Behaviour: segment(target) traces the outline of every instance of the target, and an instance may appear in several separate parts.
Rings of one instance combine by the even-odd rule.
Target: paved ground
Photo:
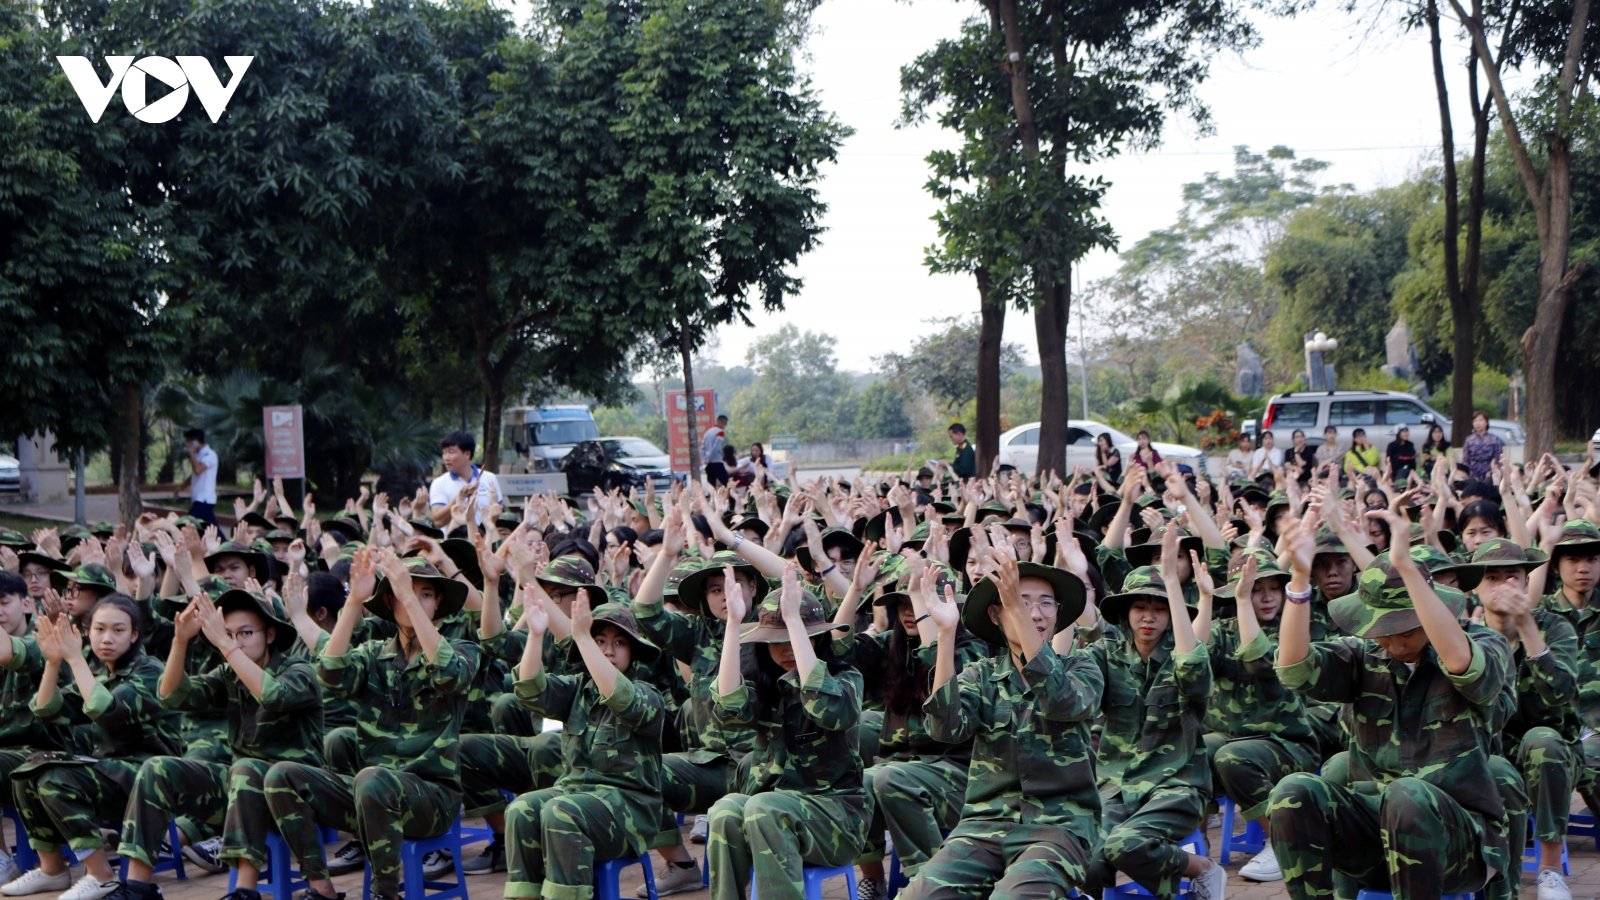
[[[1575,900],[1594,900],[1600,893],[1600,855],[1592,839],[1575,838],[1569,849],[1572,875],[1568,880]],[[227,875],[195,875],[191,867],[191,878],[178,882],[170,872],[156,876],[167,900],[217,900],[227,893]],[[1249,858],[1235,855],[1231,862],[1227,897],[1239,900],[1288,900],[1281,883],[1257,884],[1236,877],[1237,869]],[[500,900],[504,883],[504,874],[469,878],[470,900]],[[353,900],[359,898],[362,887],[361,872],[335,879],[336,885]],[[622,897],[629,899],[642,880],[639,867],[629,869],[623,883]],[[847,900],[845,881],[838,879],[827,886],[824,900]],[[1532,874],[1523,875],[1523,897],[1536,897]],[[710,900],[709,890],[674,895],[689,900]],[[702,846],[689,844],[696,861],[703,859]],[[1207,835],[1213,847],[1218,837],[1216,828]],[[9,843],[12,833],[8,821],[5,832]],[[470,821],[470,825],[482,825],[481,821]],[[476,851],[468,849],[469,857]]]

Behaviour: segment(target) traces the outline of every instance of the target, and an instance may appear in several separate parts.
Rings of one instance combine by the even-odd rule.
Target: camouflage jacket
[[[662,659],[681,661],[690,668],[687,706],[679,718],[681,736],[691,761],[703,764],[727,755],[738,761],[755,746],[755,733],[748,723],[725,720],[716,714],[717,700],[716,686],[725,626],[721,620],[666,610],[662,600],[648,602],[636,601],[632,607],[643,636],[663,650]],[[754,665],[754,645],[743,645],[740,651],[747,670]]]
[[[348,698],[323,691],[323,727],[329,731],[341,727],[354,727],[357,721],[357,704]],[[351,639],[351,646],[356,647],[379,637],[372,626],[376,624],[388,626],[383,637],[393,637],[393,624],[368,615],[357,624]],[[315,662],[328,642],[330,634],[324,631],[318,635],[316,647],[308,649],[301,638],[297,637],[288,654]]]
[[[356,730],[364,766],[376,765],[407,772],[439,785],[459,791],[458,746],[469,686],[477,670],[478,646],[474,643],[441,638],[436,658],[430,661],[421,651],[407,662],[396,637],[383,641],[376,640],[351,648],[343,655],[320,655],[316,672],[326,694],[352,700],[357,710]]]
[[[1575,704],[1578,693],[1578,639],[1571,623],[1559,614],[1538,608],[1532,614],[1549,651],[1531,660],[1520,640],[1512,652],[1515,669],[1515,710],[1501,728],[1491,729],[1499,755],[1509,755],[1529,729],[1542,726],[1556,730],[1574,747],[1580,739],[1581,726]]]
[[[1510,648],[1503,635],[1485,627],[1467,630],[1473,654],[1467,670],[1458,676],[1444,672],[1432,647],[1426,648],[1414,671],[1388,654],[1378,643],[1350,636],[1312,644],[1306,660],[1277,668],[1284,685],[1318,700],[1351,704],[1350,780],[1388,783],[1403,777],[1415,777],[1438,786],[1484,823],[1486,863],[1504,872],[1512,862],[1506,836],[1506,813],[1488,764],[1491,747],[1490,724],[1496,699],[1509,688]]]
[[[323,740],[322,689],[311,661],[272,651],[262,672],[262,697],[258,700],[227,664],[200,675],[185,674],[170,694],[160,698],[163,707],[188,712],[224,711],[228,722],[228,740],[234,758],[300,762],[319,767],[323,766]]]
[[[1124,579],[1133,570],[1123,550],[1111,548],[1102,543],[1096,547],[1096,563],[1109,590],[1114,593],[1121,591]],[[1205,561],[1217,586],[1228,582],[1228,566],[1232,551],[1227,548],[1215,548],[1207,546],[1205,550]],[[1192,607],[1198,605],[1199,589],[1191,577],[1183,585],[1184,601]]]
[[[82,733],[78,743],[92,747],[91,754],[97,759],[115,759],[127,762],[140,762],[155,756],[182,756],[185,749],[182,733],[182,714],[162,708],[155,692],[163,671],[163,664],[136,649],[117,661],[115,673],[99,671],[86,699],[77,685],[60,687],[44,707],[37,706],[37,696],[29,705],[39,722],[69,726]]]
[[[714,714],[722,725],[753,727],[754,745],[746,761],[749,770],[741,792],[751,794],[780,789],[808,794],[827,795],[865,807],[864,768],[859,749],[862,680],[859,671],[843,665],[837,673],[829,673],[827,663],[818,662],[805,682],[800,684],[797,671],[788,671],[775,683],[779,699],[774,708],[763,708],[757,689],[745,680],[732,693],[718,696]]]
[[[879,755],[887,759],[911,760],[944,758],[964,766],[971,762],[971,741],[952,745],[936,740],[929,735],[924,711],[918,705],[905,714],[886,709],[881,730]],[[864,683],[884,685],[887,680],[893,631],[870,634],[853,633],[843,639],[836,639],[833,644],[836,655],[853,666],[861,673]],[[936,642],[925,647],[913,647],[904,662],[909,676],[926,689],[931,689],[936,662]],[[955,657],[957,672],[988,655],[984,641],[973,639],[957,643]]]
[[[0,673],[0,748],[26,748],[38,750],[65,749],[58,729],[52,728],[37,720],[31,707],[44,666],[44,659],[32,635],[20,637],[0,635],[11,642],[12,660]]]
[[[659,692],[652,686],[620,674],[611,698],[603,698],[589,675],[556,675],[540,670],[533,678],[516,681],[513,689],[519,703],[535,715],[564,721],[561,737],[565,769],[555,787],[572,790],[614,789],[623,807],[624,826],[634,853],[643,854],[647,840],[657,832],[661,823],[662,735],[666,712]]]
[[[671,658],[664,654],[648,667],[636,668],[633,674],[637,680],[649,684],[659,692],[670,721],[677,712],[680,700],[688,697],[688,687]],[[499,663],[507,667],[514,677],[521,660],[529,634],[526,630],[506,630],[480,642],[486,656],[492,655]],[[574,665],[571,658],[572,643],[570,638],[558,640],[548,632],[544,635],[541,658],[542,669],[553,675],[585,674],[582,664]]]
[[[1214,688],[1205,716],[1205,728],[1233,737],[1266,736],[1305,747],[1316,755],[1317,741],[1306,713],[1306,701],[1302,695],[1285,687],[1280,680],[1274,666],[1277,650],[1278,619],[1263,625],[1255,639],[1247,644],[1241,644],[1237,618],[1214,621],[1207,644]]]
[[[1198,644],[1192,653],[1174,655],[1174,638],[1169,628],[1147,661],[1141,658],[1131,638],[1104,638],[1083,650],[1101,674],[1105,686],[1100,708],[1105,717],[1097,752],[1098,787],[1100,798],[1111,799],[1121,793],[1123,804],[1136,809],[1155,788],[1165,786],[1189,786],[1210,794],[1210,770],[1204,749],[1202,723],[1213,684],[1207,648]]]
[[[1600,608],[1593,605],[1600,600],[1599,592],[1592,592],[1589,603],[1580,609],[1571,605],[1562,589],[1558,588],[1555,592],[1545,596],[1540,603],[1540,608],[1562,615],[1574,628],[1578,642],[1576,662],[1577,690],[1576,711],[1583,728],[1600,731]]]
[[[1105,679],[1090,657],[1080,650],[1060,657],[1047,643],[1019,672],[1009,652],[975,661],[931,695],[924,705],[929,736],[951,744],[973,741],[962,822],[953,834],[962,834],[968,820],[1062,827],[1081,835],[1097,834],[1100,799],[1096,791],[1089,725],[1099,708]]]

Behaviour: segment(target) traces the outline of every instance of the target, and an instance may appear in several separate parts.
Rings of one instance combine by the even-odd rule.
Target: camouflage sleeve
[[[1274,661],[1276,654],[1276,643],[1264,630],[1258,632],[1255,638],[1248,643],[1233,648],[1231,656],[1244,664],[1247,672],[1257,678],[1264,678],[1274,674]]]
[[[479,649],[474,641],[441,639],[437,654],[430,660],[423,654],[424,676],[433,688],[446,695],[465,694],[477,673]]]
[[[1306,695],[1315,700],[1336,703],[1354,703],[1360,671],[1364,663],[1365,643],[1361,638],[1347,637],[1329,641],[1311,643],[1307,658],[1288,666],[1275,666],[1279,679],[1286,688]]]
[[[520,662],[528,637],[528,632],[517,630],[504,630],[494,636],[479,641],[482,654],[488,658],[497,659],[514,665]]]
[[[925,724],[930,737],[939,742],[951,744],[965,744],[972,741],[976,733],[977,723],[984,720],[983,716],[985,704],[982,690],[986,666],[982,663],[973,663],[931,694],[924,704]]]
[[[304,709],[320,708],[322,704],[322,693],[315,669],[308,660],[292,660],[275,674],[270,671],[263,671],[260,702],[261,709],[273,712],[287,712]]]
[[[827,664],[819,662],[812,668],[810,675],[799,687],[805,714],[821,728],[828,731],[846,731],[858,724],[860,717],[862,685],[861,673],[852,668],[845,668],[836,674],[829,673]]]
[[[364,685],[368,668],[371,664],[372,648],[382,645],[375,641],[348,648],[346,653],[339,655],[320,653],[316,661],[316,671],[318,679],[327,693],[334,697],[347,699],[353,697]]]
[[[1212,693],[1212,676],[1209,653],[1204,645],[1197,643],[1194,649],[1187,653],[1174,653],[1172,657],[1174,668],[1174,679],[1181,693],[1192,700],[1199,699],[1203,706]]]
[[[1097,608],[1095,625],[1087,627],[1076,624],[1076,636],[1080,646],[1085,646],[1095,643],[1106,635],[1109,624],[1099,613]]]
[[[1507,676],[1511,656],[1509,644],[1503,635],[1486,628],[1469,632],[1472,655],[1467,670],[1459,675],[1444,673],[1459,693],[1475,705],[1487,708],[1508,684]]]
[[[203,712],[226,708],[228,701],[226,686],[221,674],[214,671],[195,675],[184,674],[171,693],[157,698],[164,709],[188,712]]]
[[[1230,547],[1217,548],[1206,545],[1205,550],[1205,562],[1215,584],[1220,586],[1226,584],[1230,578],[1228,570],[1232,552]]]
[[[1096,549],[1097,563],[1108,589],[1113,593],[1121,591],[1125,579],[1131,568],[1123,551],[1107,547],[1102,543]]]
[[[1575,705],[1578,687],[1577,672],[1578,642],[1575,629],[1565,618],[1550,615],[1543,630],[1543,637],[1549,651],[1538,658],[1527,660],[1539,698],[1550,708],[1559,709]]]
[[[552,675],[546,670],[542,669],[531,678],[515,681],[513,691],[519,705],[539,716],[564,721],[570,716],[573,704],[576,700],[580,686],[577,676]]]
[[[98,725],[107,729],[138,728],[145,722],[152,720],[163,711],[154,693],[154,684],[146,685],[130,678],[109,691],[103,683],[97,682],[83,706],[83,713]]]
[[[692,663],[698,649],[697,623],[689,616],[667,610],[659,596],[656,600],[647,602],[636,601],[632,604],[637,622],[645,637],[659,646],[675,659],[687,663]]]
[[[44,659],[35,641],[30,637],[21,637],[11,636],[12,654],[11,660],[3,667],[8,671],[25,673],[35,678],[44,669]]]
[[[712,708],[715,720],[722,726],[751,726],[755,721],[757,713],[755,692],[751,689],[748,681],[742,679],[738,687],[732,692],[726,695],[719,693],[714,681],[711,688],[716,700]]]
[[[1075,650],[1065,657],[1059,656],[1047,642],[1022,669],[1022,676],[1030,687],[1044,719],[1052,721],[1074,722],[1092,718],[1099,708],[1105,683],[1098,667],[1090,657]]]
[[[858,634],[852,633],[846,637],[833,639],[833,646],[836,657],[852,666],[866,678],[878,679],[883,677],[888,665],[888,642],[892,637],[892,632],[877,634]]]
[[[82,711],[77,705],[70,707],[65,702],[69,695],[65,688],[58,683],[57,689],[49,700],[43,706],[39,706],[37,692],[29,699],[28,707],[37,719],[48,724],[77,724],[85,720],[76,715]]]
[[[646,683],[637,683],[623,675],[619,674],[615,688],[609,698],[604,698],[604,703],[616,716],[618,721],[633,732],[647,734],[660,731],[665,716],[665,707],[660,695],[653,687]]]

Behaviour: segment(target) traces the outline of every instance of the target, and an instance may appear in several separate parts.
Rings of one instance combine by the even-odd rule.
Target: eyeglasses
[[[247,641],[252,638],[258,633],[252,629],[246,629],[236,632],[224,632],[229,639],[239,642]]]
[[[1024,604],[1031,610],[1036,610],[1046,615],[1053,615],[1058,611],[1059,607],[1058,602],[1052,599],[1044,599],[1035,601],[1024,598]]]

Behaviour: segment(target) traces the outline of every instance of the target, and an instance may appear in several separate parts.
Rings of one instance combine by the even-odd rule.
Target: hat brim
[[[1033,562],[1018,562],[1019,577],[1039,577],[1050,583],[1055,592],[1058,607],[1053,635],[1080,617],[1084,609],[1087,595],[1082,581],[1070,572]],[[973,586],[967,597],[961,617],[968,630],[996,647],[1007,647],[1008,643],[1000,625],[989,618],[988,609],[999,601],[998,588],[992,579],[986,577]]]
[[[1442,568],[1434,573],[1435,575],[1445,572],[1454,572],[1457,579],[1457,589],[1466,592],[1470,592],[1480,585],[1489,564],[1462,564]],[[1527,572],[1545,564],[1541,562],[1531,564],[1525,563],[1513,564]]]
[[[758,623],[753,623],[741,628],[740,639],[742,643],[790,643],[791,639],[788,627],[763,626]],[[806,626],[807,635],[813,637],[817,635],[836,630],[842,632],[841,636],[847,635],[854,630],[851,625],[837,625],[826,621]]]
[[[1150,590],[1140,590],[1110,595],[1100,602],[1099,609],[1101,616],[1112,625],[1126,622],[1133,601],[1141,599],[1153,599],[1167,605],[1170,601],[1166,593]],[[1192,610],[1196,608],[1185,603],[1186,607]]]
[[[434,584],[441,591],[441,598],[433,616],[433,621],[438,621],[454,614],[463,608],[467,595],[467,585],[457,580],[440,575],[412,575],[412,580],[423,580]],[[385,576],[379,580],[372,596],[365,601],[365,608],[372,614],[387,621],[395,621],[391,606],[387,598],[394,594]]]
[[[714,574],[719,576],[723,574],[721,566],[709,566],[686,575],[679,583],[678,589],[679,604],[710,618],[711,614],[705,603],[705,582]],[[746,599],[750,609],[756,609],[769,592],[770,586],[758,569],[746,562],[732,566],[737,571],[744,571],[753,576],[756,583],[754,596]]]
[[[1237,589],[1240,583],[1236,580],[1217,588],[1213,592],[1214,597],[1231,599],[1236,597]],[[1283,579],[1286,585],[1293,575],[1288,572],[1272,572],[1268,573],[1258,573],[1254,579],[1259,582],[1277,578]]]
[[[469,540],[453,538],[439,542],[441,549],[476,588],[481,591],[485,584],[476,546]]]
[[[1158,539],[1149,542],[1127,547],[1124,552],[1129,565],[1133,568],[1157,565],[1162,544]],[[1190,535],[1179,539],[1179,559],[1187,558],[1190,551],[1200,554],[1203,561],[1205,556],[1205,547],[1203,539],[1195,535]]]
[[[1328,608],[1330,616],[1341,629],[1352,636],[1364,638],[1386,637],[1406,633],[1421,626],[1415,609],[1378,610],[1361,601],[1358,593],[1352,593],[1329,601]]]
[[[1600,554],[1600,541],[1592,540],[1558,543],[1551,548],[1549,562],[1556,563],[1562,555],[1587,555]]]
[[[662,657],[660,648],[623,622],[608,616],[596,616],[590,631],[603,625],[612,625],[627,634],[632,643],[632,656],[630,665],[645,667],[653,666]],[[583,667],[581,650],[574,644],[568,648],[568,662],[574,666]]]
[[[72,567],[64,561],[35,551],[18,552],[19,569],[29,563],[33,563],[44,566],[52,572],[61,572],[70,571]]]
[[[258,584],[265,585],[270,582],[272,571],[266,555],[253,550],[241,552],[237,550],[228,549],[206,556],[204,560],[207,570],[211,570],[215,561],[225,556],[232,555],[241,557],[252,570]]]

